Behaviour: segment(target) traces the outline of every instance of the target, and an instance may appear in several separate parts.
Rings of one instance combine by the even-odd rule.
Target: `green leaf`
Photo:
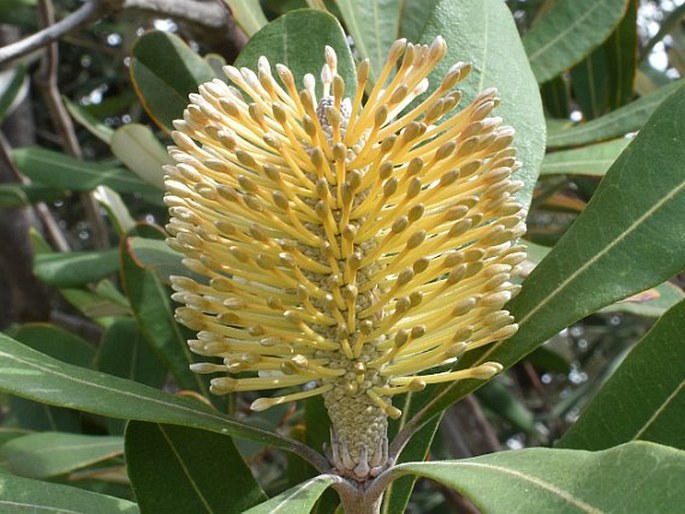
[[[0,124],[3,120],[11,108],[21,101],[28,91],[27,70],[26,66],[20,66],[12,70],[7,70],[0,72],[0,88]]]
[[[685,298],[685,292],[679,287],[669,282],[665,283],[632,296],[602,309],[601,312],[605,313],[610,312],[624,312],[649,317],[659,317],[672,307]]]
[[[405,446],[398,459],[398,463],[413,461],[422,461],[426,459],[428,455],[435,435],[442,419],[442,415],[436,415],[412,437],[410,442]],[[382,514],[391,514],[397,512],[405,512],[416,482],[416,476],[404,476],[392,482],[386,490],[382,505]],[[404,404],[402,406],[402,411],[408,413],[411,408],[412,398],[412,394],[410,393],[405,396]]]
[[[556,130],[550,130],[547,142],[548,147],[575,146],[604,140],[620,136],[632,131],[639,130],[662,102],[685,84],[685,80],[681,79],[661,88],[650,94],[595,120],[566,129]]]
[[[25,324],[11,332],[12,337],[32,348],[61,361],[81,367],[89,367],[94,357],[95,351],[91,345],[79,337],[56,326],[43,323]],[[34,430],[43,430],[81,432],[81,425],[80,414],[75,411],[53,407],[16,397],[12,397],[10,401],[10,411],[22,427]]]
[[[109,219],[117,235],[121,237],[129,231],[134,229],[136,223],[133,219],[125,203],[122,199],[120,195],[110,188],[106,186],[98,186],[93,193],[95,199],[106,212]]]
[[[541,93],[544,107],[547,115],[557,118],[562,118],[565,122],[570,117],[570,103],[568,87],[565,80],[560,75],[541,85]],[[547,130],[551,133],[549,125]]]
[[[602,43],[612,32],[624,15],[629,0],[568,0],[555,2],[546,14],[524,35],[523,42],[533,71],[539,83],[543,83],[553,78],[580,61],[591,51]]]
[[[94,116],[85,108],[63,96],[62,100],[70,114],[74,119],[96,137],[105,143],[109,145],[114,132],[114,130]]]
[[[331,46],[336,52],[338,59],[338,73],[345,81],[345,95],[353,99],[356,89],[356,69],[342,28],[336,18],[325,12],[309,9],[300,9],[288,13],[271,22],[254,35],[240,53],[234,64],[237,68],[246,67],[256,71],[258,58],[263,55],[267,57],[272,66],[279,62],[288,66],[293,73],[298,89],[303,87],[302,79],[306,73],[312,73],[315,77],[319,77],[322,67],[325,63],[324,50],[325,45]],[[321,83],[317,83],[317,94],[321,95]]]
[[[166,369],[155,353],[150,347],[141,333],[136,322],[129,318],[123,318],[114,322],[105,332],[101,341],[96,360],[96,369],[115,376],[128,379],[148,385],[154,388],[161,388],[166,378]]]
[[[294,487],[276,496],[265,502],[245,511],[245,514],[300,514],[310,512],[319,498],[330,485],[340,480],[340,478],[334,475],[320,475]]]
[[[685,433],[682,429],[682,421],[685,416],[685,374],[682,364],[685,359],[685,347],[682,336],[685,325],[685,301],[681,301],[666,313],[630,352],[596,396],[585,409],[578,420],[557,444],[563,448],[580,448],[590,450],[600,450],[633,440],[645,440],[685,449]]]
[[[262,10],[259,2],[251,2],[243,0],[224,0],[231,10],[231,14],[234,20],[247,35],[251,36],[267,24],[267,20]]]
[[[165,148],[148,127],[140,124],[133,123],[117,128],[111,139],[110,148],[114,155],[145,182],[160,190],[164,189],[163,173],[162,166],[173,163]]]
[[[128,239],[129,250],[130,254],[140,266],[150,269],[155,271],[164,282],[169,282],[169,277],[173,275],[190,276],[202,283],[207,279],[193,273],[182,264],[183,254],[171,249],[163,240],[139,237],[133,237]]]
[[[456,61],[472,62],[473,70],[459,88],[464,94],[462,105],[466,104],[485,88],[497,87],[501,102],[495,112],[504,119],[504,123],[514,127],[516,131],[514,142],[522,167],[515,176],[526,185],[517,195],[524,206],[529,204],[544,152],[545,128],[539,91],[531,71],[510,11],[501,0],[466,0],[456,3],[450,0],[443,0],[438,3],[419,40],[424,43],[428,43],[441,34],[448,44],[448,53],[429,78],[434,89],[447,71]]]
[[[27,435],[14,439],[0,447],[0,458],[11,473],[31,478],[47,478],[71,472],[78,469],[122,455],[124,448],[124,442],[122,437],[98,436],[52,432],[42,432]]]
[[[131,421],[126,428],[126,459],[128,473],[140,507],[147,514],[164,514],[174,512],[228,514],[241,512],[267,499],[229,437],[219,434],[186,427]]]
[[[180,325],[175,321],[170,299],[170,290],[162,281],[155,271],[139,266],[132,256],[126,239],[120,247],[122,283],[131,304],[133,312],[141,331],[150,345],[176,379],[181,388],[197,391],[208,397],[208,388],[204,379],[199,375],[190,371],[189,366],[194,361],[194,357],[190,351]]]
[[[2,184],[0,187],[0,208],[15,208],[24,207],[37,202],[51,202],[63,199],[67,197],[69,193],[65,190],[34,184]]]
[[[8,475],[0,474],[0,509],[7,514],[26,514],[30,513],[53,514],[124,514],[135,514],[139,512],[137,505],[129,501],[87,491],[77,488]]]
[[[540,175],[561,174],[574,174],[603,176],[610,167],[632,140],[625,138],[619,139],[575,149],[553,152],[545,155],[540,170]]]
[[[481,404],[496,416],[505,420],[516,429],[523,431],[528,434],[533,434],[536,432],[534,416],[530,410],[507,386],[500,376],[488,382],[482,387],[478,389],[475,394]]]
[[[462,361],[462,367],[488,361],[497,361],[508,367],[519,360],[561,329],[609,304],[659,284],[685,268],[685,177],[682,172],[682,164],[685,160],[685,134],[682,130],[682,120],[685,116],[685,86],[664,102],[629,147],[623,153],[606,175],[585,210],[554,248],[527,278],[519,295],[508,306],[519,325],[519,330],[512,338],[483,350],[469,353]],[[451,383],[435,395],[418,418],[424,420],[470,392],[479,384],[474,381]]]
[[[402,9],[400,15],[400,24],[398,37],[406,38],[409,42],[414,42],[418,40],[425,27],[426,23],[433,12],[439,0],[424,0],[420,2],[403,0],[402,5]]]
[[[403,0],[370,0],[362,2],[356,1],[336,0],[336,4],[340,10],[347,29],[352,37],[357,51],[362,59],[368,58],[370,62],[369,79],[371,86],[376,82],[385,63],[388,51],[391,45],[398,37]]]
[[[39,254],[35,256],[34,265],[34,274],[45,283],[58,287],[73,287],[97,281],[117,271],[119,263],[117,250],[101,250],[97,251]]]
[[[311,461],[316,460],[318,464],[322,457],[303,445],[285,437],[243,423],[210,409],[205,404],[189,398],[173,396],[138,383],[60,362],[25,346],[0,333],[0,390],[45,403],[121,419],[128,419],[193,427],[243,438],[297,453]]]
[[[72,158],[61,153],[35,147],[17,149],[13,151],[13,159],[18,168],[31,179],[43,185],[61,189],[67,189],[77,191],[91,191],[99,185],[105,185],[118,192],[129,193],[141,193],[147,198],[151,196],[159,197],[158,191],[145,183],[134,174],[124,168]]]
[[[503,452],[457,461],[401,464],[390,473],[397,474],[414,473],[436,481],[465,495],[483,512],[510,512],[513,505],[519,512],[545,512],[559,514],[618,512],[679,512],[685,500],[685,488],[679,486],[685,479],[685,452],[651,443],[637,442],[600,452],[536,448]]]
[[[199,85],[214,79],[214,73],[210,65],[192,50],[178,37],[168,32],[152,31],[139,38],[133,48],[130,66],[131,79],[137,94],[150,117],[162,128],[168,131],[173,130],[172,120],[181,118],[184,110],[188,103],[188,94],[197,91]]]
[[[629,102],[633,95],[633,87],[637,64],[637,0],[630,0],[625,15],[609,38],[571,70],[570,76],[575,98],[584,114],[586,119],[594,119]]]
[[[136,321],[129,318],[121,318],[115,320],[106,330],[101,341],[95,363],[95,369],[109,374],[141,383],[157,389],[162,388],[167,376],[166,366],[151,347],[140,330]],[[110,434],[123,434],[125,424],[122,420],[107,418],[106,423]]]

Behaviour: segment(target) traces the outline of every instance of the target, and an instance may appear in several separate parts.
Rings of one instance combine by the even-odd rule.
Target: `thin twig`
[[[59,63],[58,46],[56,41],[48,44],[41,68],[37,75],[37,83],[43,92],[56,130],[60,137],[65,151],[74,158],[82,159],[82,151],[77,139],[72,121],[63,103],[58,84],[58,69]],[[109,246],[107,227],[99,213],[99,206],[92,193],[88,192],[80,195],[92,232],[94,243],[97,248],[105,248]],[[39,0],[39,17],[41,24],[48,28],[54,24],[54,9],[51,0]]]
[[[45,46],[57,40],[67,33],[72,31],[77,28],[87,24],[101,16],[106,9],[106,0],[91,0],[85,3],[81,7],[58,22],[47,25],[45,28],[21,40],[6,46],[0,48],[0,70],[7,68],[13,61]]]
[[[34,211],[37,217],[41,222],[46,233],[54,248],[59,251],[66,252],[70,250],[69,244],[61,229],[44,202],[40,202],[33,205]],[[23,184],[27,185],[32,182],[18,170],[11,158],[11,146],[1,131],[0,133],[0,157],[18,181]]]
[[[41,30],[19,41],[0,48],[0,70],[9,68],[15,60],[28,55],[37,50],[61,38],[67,34],[100,18],[109,12],[113,12],[121,10],[137,10],[185,20],[208,27],[216,29],[230,25],[230,18],[222,5],[212,2],[193,0],[89,0],[78,9],[58,22],[48,25]]]

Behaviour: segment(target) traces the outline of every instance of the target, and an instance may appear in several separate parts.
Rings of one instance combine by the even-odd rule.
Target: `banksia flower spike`
[[[470,105],[453,115],[461,95],[452,88],[470,72],[468,64],[454,64],[435,91],[412,104],[428,87],[427,77],[447,51],[440,36],[430,45],[412,45],[401,39],[393,44],[381,75],[364,102],[369,62],[359,64],[355,97],[345,97],[345,82],[337,73],[336,53],[327,46],[322,74],[323,98],[316,99],[314,76],[304,76],[304,90],[298,91],[291,71],[277,63],[278,82],[266,58],[259,59],[257,72],[226,66],[224,70],[233,87],[217,79],[201,86],[175,127],[170,153],[177,163],[166,168],[166,201],[171,213],[169,246],[185,254],[185,266],[207,280],[173,277],[178,320],[199,333],[188,345],[197,354],[221,359],[193,365],[195,372],[219,374],[211,382],[212,393],[223,394],[242,391],[277,390],[277,395],[258,398],[251,407],[258,411],[285,402],[322,394],[332,423],[331,462],[339,474],[361,481],[379,474],[387,463],[387,419],[402,415],[392,403],[394,395],[423,389],[429,384],[466,379],[489,379],[503,368],[491,361],[469,369],[451,370],[464,352],[510,337],[518,327],[503,306],[519,288],[511,281],[526,253],[513,242],[524,233],[524,213],[512,194],[522,185],[509,177],[517,167],[512,130],[490,114],[498,102],[495,89],[483,90]]]

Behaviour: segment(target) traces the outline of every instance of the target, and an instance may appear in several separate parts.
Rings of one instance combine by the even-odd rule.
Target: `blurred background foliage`
[[[235,10],[239,24],[220,1],[161,2],[122,2],[123,9],[102,11],[96,20],[62,36],[50,55],[40,50],[4,66],[0,72],[0,241],[0,328],[17,340],[67,362],[130,378],[168,391],[186,390],[189,395],[202,394],[207,385],[187,371],[187,361],[165,360],[165,345],[185,346],[186,333],[172,322],[164,279],[180,264],[162,245],[166,211],[161,201],[159,164],[167,160],[162,146],[170,141],[164,122],[153,118],[136,91],[143,79],[131,75],[134,60],[145,63],[144,47],[135,48],[140,36],[154,30],[174,35],[205,59],[193,77],[212,76],[224,63],[232,63],[261,22],[319,2],[263,0],[264,19]],[[584,210],[603,176],[662,98],[685,73],[685,5],[682,0],[629,0],[607,39],[594,46],[564,73],[533,65],[537,77],[549,77],[540,84],[548,131],[548,148],[535,189],[528,220],[529,268],[533,269]],[[430,451],[435,458],[463,458],[499,450],[551,445],[565,433],[630,350],[664,312],[683,298],[682,276],[606,308],[564,329],[508,371],[447,411]],[[123,466],[122,422],[4,395],[0,408],[0,443],[33,432],[48,431],[113,437],[110,447],[66,458],[52,469],[17,469],[12,446],[0,452],[0,465],[25,477],[44,478],[131,499],[132,495]],[[14,42],[83,7],[77,0],[3,0],[0,4],[0,47]],[[282,471],[295,463],[274,449],[236,440],[238,448],[270,494],[300,481]],[[296,436],[307,414],[302,405],[281,406],[257,415],[248,412],[249,398],[237,397],[221,407],[260,426]],[[473,508],[454,491],[419,482],[409,512],[451,512]],[[548,0],[507,0],[518,29],[524,37],[556,2]],[[345,6],[327,1],[324,6],[345,21]],[[307,442],[320,443],[328,435],[308,433]],[[157,297],[140,284],[157,283]],[[352,40],[353,55],[360,57],[360,47]],[[586,128],[584,134],[567,128],[575,125]],[[642,110],[631,107],[642,100]]]

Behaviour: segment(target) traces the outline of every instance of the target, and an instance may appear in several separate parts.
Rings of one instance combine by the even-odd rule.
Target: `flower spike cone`
[[[217,79],[202,85],[175,126],[170,154],[177,164],[166,167],[166,202],[170,210],[169,245],[185,255],[184,264],[203,280],[172,276],[178,320],[198,333],[189,348],[209,360],[192,366],[196,372],[213,374],[211,392],[266,391],[251,407],[259,411],[281,403],[322,394],[331,420],[331,463],[338,474],[362,482],[385,470],[388,458],[387,419],[402,415],[392,402],[393,396],[422,389],[431,384],[465,379],[488,379],[503,369],[496,361],[457,371],[453,366],[465,352],[511,337],[518,325],[503,307],[519,288],[513,281],[526,252],[515,242],[525,231],[524,212],[513,194],[523,185],[510,177],[518,167],[512,142],[515,131],[490,114],[498,102],[495,89],[483,90],[471,103],[455,113],[461,95],[452,88],[470,72],[468,64],[456,63],[433,92],[427,95],[428,76],[447,51],[440,36],[430,45],[413,45],[401,39],[393,44],[377,84],[367,88],[369,62],[359,64],[355,97],[347,97],[334,50],[327,47],[321,77],[323,96],[316,98],[314,75],[305,75],[300,92],[288,67],[260,58],[257,71],[224,67],[231,86]]]

